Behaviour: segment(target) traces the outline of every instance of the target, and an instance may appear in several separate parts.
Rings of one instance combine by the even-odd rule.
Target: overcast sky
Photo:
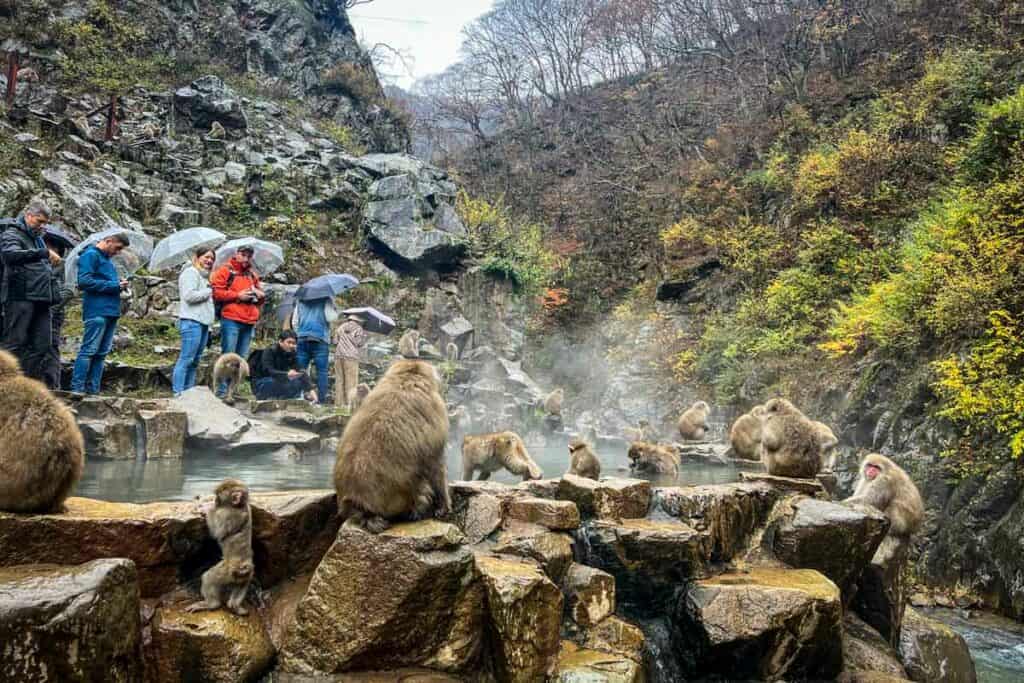
[[[398,84],[407,89],[416,79],[442,71],[457,60],[462,28],[469,22],[492,8],[493,0],[375,0],[371,4],[357,6],[348,13],[358,35],[370,46],[376,43],[385,43],[410,53],[413,59],[411,75],[407,73],[396,74]]]

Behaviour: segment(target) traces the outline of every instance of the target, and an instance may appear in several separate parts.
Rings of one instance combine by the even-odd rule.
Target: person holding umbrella
[[[259,276],[252,268],[254,250],[253,246],[241,246],[227,262],[215,271],[210,281],[212,287],[214,303],[221,305],[221,353],[235,353],[247,359],[253,335],[254,328],[259,319],[261,306],[265,303],[266,297]],[[217,388],[217,395],[223,397],[227,389],[227,382],[223,382]]]
[[[178,280],[179,288],[179,318],[178,325],[181,336],[181,352],[172,372],[172,389],[175,397],[195,386],[197,369],[209,337],[209,330],[214,321],[215,315],[212,288],[209,281],[215,258],[215,250],[209,247],[201,247],[195,251],[191,263],[183,268]]]
[[[51,335],[49,348],[42,361],[41,372],[42,378],[47,387],[52,390],[59,390],[61,386],[61,364],[60,349],[62,337],[62,330],[66,315],[65,310],[66,305],[75,295],[74,288],[67,284],[64,267],[52,268],[52,305],[50,309]],[[68,251],[75,246],[76,241],[67,234],[53,226],[46,226],[43,236],[44,243],[49,250],[63,259]]]
[[[318,402],[322,404],[327,401],[330,374],[329,365],[329,346],[332,326],[339,316],[332,298],[322,298],[308,301],[298,300],[292,318],[292,327],[298,336],[297,355],[297,364],[300,371],[307,372],[311,360],[316,368],[317,376]]]

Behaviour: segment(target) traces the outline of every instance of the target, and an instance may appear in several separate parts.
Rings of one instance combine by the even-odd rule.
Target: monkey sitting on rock
[[[731,446],[736,457],[747,460],[758,460],[761,440],[762,419],[765,407],[758,405],[735,421],[730,429],[729,437]]]
[[[822,461],[822,469],[826,471],[830,471],[834,470],[834,464],[836,456],[835,448],[838,444],[838,440],[832,430],[825,424],[819,421],[812,421],[818,434]]]
[[[821,442],[819,433],[813,422],[809,419],[790,402],[781,398],[775,398],[766,403],[762,419],[761,440],[761,457],[768,474],[777,476],[803,478],[813,478],[821,471]]]
[[[215,391],[222,383],[227,382],[227,387],[224,400],[229,403],[233,401],[234,393],[237,388],[250,375],[250,369],[247,361],[237,354],[233,353],[227,353],[219,356],[213,367],[212,386]]]
[[[677,475],[680,464],[680,457],[677,451],[672,447],[643,442],[635,442],[630,445],[628,453],[631,469],[642,472]]]
[[[393,521],[446,515],[451,506],[444,453],[449,430],[448,409],[440,393],[441,384],[436,369],[425,361],[403,359],[394,362],[348,423],[341,438],[333,475],[340,515],[346,528],[360,528],[375,534],[387,529]]]
[[[239,616],[249,613],[243,606],[254,571],[252,544],[252,520],[248,489],[244,483],[229,478],[218,485],[214,493],[214,508],[205,516],[209,534],[219,543],[223,560],[203,574],[201,585],[203,601],[188,607],[189,611],[217,610],[226,602],[228,609]]]
[[[515,432],[507,431],[503,432],[479,435],[471,435],[464,437],[462,450],[463,462],[463,480],[471,481],[475,471],[480,470],[479,480],[487,480],[493,472],[504,469],[520,477],[524,480],[541,479],[544,473],[529,454],[522,439]]]
[[[547,415],[556,416],[561,417],[562,411],[562,404],[564,400],[564,390],[561,388],[556,388],[546,396],[542,404]]]
[[[371,390],[368,384],[364,383],[360,383],[351,391],[350,404],[350,415],[354,415],[369,395]]]
[[[566,473],[595,480],[600,480],[601,464],[588,442],[578,438],[572,438],[568,445],[570,457],[570,467]]]
[[[888,534],[905,544],[921,525],[924,515],[924,506],[919,490],[906,472],[891,460],[879,454],[869,454],[862,460],[854,494],[844,503],[866,505],[876,508],[887,516],[890,522]]]
[[[399,354],[406,358],[418,358],[420,354],[419,350],[420,334],[418,330],[413,329],[406,332],[401,336],[399,343]]]
[[[704,439],[707,433],[708,428],[707,419],[710,409],[708,404],[703,401],[697,401],[681,415],[678,421],[678,429],[683,440],[699,441]]]
[[[0,350],[0,510],[24,513],[47,513],[63,511],[65,501],[81,476],[84,465],[84,442],[74,417],[69,409],[51,394],[42,383],[23,376],[17,359],[6,351]]]

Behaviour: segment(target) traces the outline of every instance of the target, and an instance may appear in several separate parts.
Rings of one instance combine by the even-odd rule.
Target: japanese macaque
[[[762,418],[764,414],[763,406],[758,405],[735,421],[730,429],[730,441],[733,451],[738,458],[749,460],[759,460],[758,452],[761,440]]]
[[[646,472],[662,474],[677,474],[680,464],[680,458],[678,452],[672,447],[642,442],[635,442],[630,445],[628,456],[630,463],[630,468],[640,472]]]
[[[446,358],[448,362],[454,363],[459,360],[459,347],[453,342],[449,342],[446,346]]]
[[[572,438],[568,444],[570,467],[566,473],[599,481],[601,472],[601,464],[588,442],[578,438]]]
[[[223,381],[228,383],[224,399],[229,402],[233,400],[235,390],[249,375],[249,367],[247,361],[237,354],[233,353],[227,353],[221,355],[216,361],[213,369],[212,386],[216,390]]]
[[[418,330],[409,330],[401,336],[399,343],[399,353],[406,358],[418,358],[420,354],[419,349],[420,334]]]
[[[562,405],[564,398],[564,392],[562,388],[556,388],[544,399],[543,406],[545,411],[548,415],[561,416],[562,412]]]
[[[448,411],[440,393],[440,379],[435,368],[426,361],[401,359],[393,363],[348,423],[341,438],[334,470],[334,484],[338,495],[339,514],[345,521],[345,528],[362,528],[374,534],[386,530],[393,521],[446,515],[451,507],[444,453],[449,430]]]
[[[678,421],[678,429],[683,440],[704,440],[708,428],[707,419],[710,408],[708,404],[703,401],[697,401],[688,409],[682,414]]]
[[[826,471],[833,471],[834,467],[836,455],[835,448],[838,444],[838,440],[833,432],[828,426],[821,422],[817,421],[812,421],[818,434],[821,449],[822,469]]]
[[[366,399],[371,391],[369,385],[365,383],[360,383],[351,391],[350,402],[350,414],[354,415]]]
[[[80,478],[84,467],[84,442],[74,417],[70,410],[50,393],[41,382],[22,376],[17,359],[10,353],[0,350],[0,511],[35,513],[62,512],[65,501]]]
[[[623,429],[623,435],[626,440],[631,442],[638,441],[646,441],[652,438],[653,432],[648,421],[641,419],[638,423],[637,427],[627,427]]]
[[[462,404],[449,411],[450,433],[452,440],[456,443],[460,442],[463,438],[472,431],[472,419],[467,408]]]
[[[768,473],[777,476],[805,478],[814,478],[821,470],[821,453],[820,436],[813,422],[805,416],[791,403],[784,399],[776,398],[767,402],[762,420],[761,441],[761,450],[762,460]]]
[[[201,593],[204,600],[188,607],[187,611],[194,612],[219,609],[226,603],[227,608],[236,615],[243,616],[248,614],[248,610],[243,606],[254,572],[254,566],[251,559],[232,560],[226,558],[204,573],[201,583]]]
[[[540,479],[543,475],[541,468],[536,464],[528,452],[522,439],[514,432],[507,431],[496,433],[464,436],[462,449],[463,463],[463,479],[467,481],[472,480],[475,471],[480,471],[479,480],[487,480],[493,472],[504,469],[515,475],[520,476],[523,480]]]
[[[890,524],[888,534],[902,541],[907,541],[920,526],[924,516],[924,505],[918,489],[907,473],[888,458],[878,454],[869,454],[862,460],[854,494],[843,502],[854,504],[868,505],[881,511],[888,517]]]

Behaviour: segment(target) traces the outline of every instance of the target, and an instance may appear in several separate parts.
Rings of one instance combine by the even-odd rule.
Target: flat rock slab
[[[794,493],[823,498],[827,498],[828,494],[821,482],[816,479],[805,479],[776,476],[762,473],[740,472],[740,481],[753,483],[761,482],[769,485],[783,492]]]
[[[150,639],[146,646],[147,680],[156,683],[173,683],[184,680],[197,680],[214,683],[255,680],[270,667],[274,656],[274,648],[257,613],[251,607],[248,617],[237,616],[225,610],[206,611],[195,613],[186,612],[181,606],[159,608],[150,622]]]
[[[376,536],[357,529],[342,529],[314,573],[307,592],[297,606],[294,619],[278,656],[282,672],[309,674],[421,667],[458,674],[473,663],[482,643],[485,597],[472,552],[464,546],[465,538],[454,525],[431,520],[410,524],[398,525]]]
[[[61,683],[68,681],[91,681],[134,682],[142,679],[140,604],[137,576],[133,562],[123,559],[93,561],[76,566],[26,565],[0,568],[0,670],[4,681],[33,681]]]
[[[54,563],[74,565],[105,558],[128,558],[136,564],[142,597],[156,597],[175,588],[184,577],[184,567],[198,558],[208,537],[205,521],[194,503],[154,503],[142,505],[104,502],[83,498],[71,498],[66,501],[67,512],[62,514],[36,515],[0,513],[0,546],[6,550],[0,557],[0,565]]]
[[[646,517],[650,508],[652,494],[650,482],[644,480],[611,478],[598,481],[567,474],[560,480],[556,495],[558,499],[575,503],[582,518],[615,519],[630,519]]]
[[[258,580],[263,588],[269,587],[288,577],[312,572],[335,540],[340,524],[337,514],[336,493],[332,490],[255,493],[251,498],[253,513],[253,548]]]
[[[570,501],[528,497],[511,499],[508,503],[506,517],[510,519],[539,525],[557,531],[575,530],[580,524],[580,514],[576,505]]]
[[[655,509],[677,518],[701,531],[705,531],[710,534],[712,559],[717,562],[729,561],[744,551],[754,533],[763,527],[780,495],[778,491],[766,483],[756,482],[688,487],[663,487],[654,490]]]
[[[833,679],[842,668],[842,608],[839,588],[819,572],[811,570],[755,568],[747,572],[721,575],[692,583],[673,617],[675,649],[690,668],[691,677],[724,677],[732,680]]]
[[[568,641],[563,641],[554,673],[548,680],[554,683],[642,683],[645,679],[643,666],[632,659],[618,655],[581,648]]]
[[[615,577],[617,594],[622,599],[641,607],[647,605],[660,610],[659,601],[667,597],[684,581],[706,575],[710,553],[708,536],[681,522],[673,520],[659,521],[644,519],[626,519],[619,522],[597,520],[579,531],[586,536],[584,563],[610,573]]]
[[[539,563],[545,574],[556,583],[561,582],[573,559],[573,545],[571,537],[565,534],[551,531],[541,526],[515,522],[498,535],[494,549],[497,553],[533,559]]]
[[[567,612],[575,623],[584,628],[596,625],[615,611],[616,605],[615,578],[611,575],[598,569],[574,562],[570,567],[563,582]]]
[[[473,544],[479,543],[493,534],[503,523],[503,506],[502,499],[489,493],[470,492],[464,489],[456,493],[456,485],[451,485],[452,510],[446,520],[456,525],[466,536],[468,543]]]
[[[976,683],[977,677],[974,663],[965,640],[951,628],[908,607],[904,614],[899,644],[899,651],[909,678],[913,681],[924,683],[940,681],[944,683]]]
[[[543,679],[554,663],[559,647],[559,634],[562,612],[563,599],[558,587],[533,565],[504,558],[477,555],[476,562],[487,590],[489,630],[494,636],[490,642],[494,664],[499,680],[526,683]]]
[[[852,598],[857,582],[865,568],[870,562],[887,531],[889,523],[885,515],[876,510],[862,506],[856,509],[836,503],[810,498],[805,498],[792,502],[792,513],[781,520],[774,530],[773,551],[778,559],[793,567],[819,570],[840,587],[846,604]]]

